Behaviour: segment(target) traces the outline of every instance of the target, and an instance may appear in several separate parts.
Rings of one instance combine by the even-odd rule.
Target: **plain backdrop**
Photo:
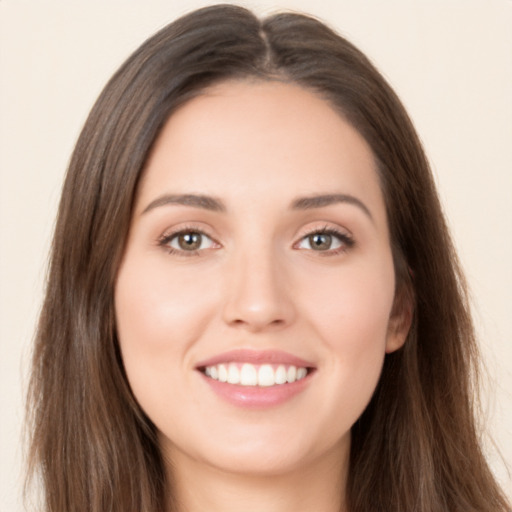
[[[506,465],[512,466],[512,0],[271,0],[238,2],[262,14],[285,8],[307,12],[322,18],[366,52],[398,92],[415,123],[433,167],[444,207],[471,286],[475,318],[489,375],[486,388],[484,421],[496,445],[486,442],[490,461],[504,487],[512,496],[512,479]],[[32,337],[41,300],[52,229],[63,177],[73,145],[89,110],[105,82],[126,57],[152,33],[185,12],[214,2],[187,0],[98,0],[76,1],[0,0],[0,378],[1,388],[0,453],[0,512],[21,512],[23,403]]]

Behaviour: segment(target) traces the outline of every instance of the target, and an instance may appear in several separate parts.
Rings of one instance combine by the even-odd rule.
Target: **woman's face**
[[[379,378],[385,353],[398,349],[405,339],[407,322],[393,313],[395,278],[384,202],[371,150],[362,137],[323,100],[298,86],[273,82],[231,82],[217,85],[173,114],[156,141],[140,184],[126,250],[117,278],[115,301],[118,335],[127,377],[137,401],[158,430],[164,455],[175,464],[204,464],[229,471],[277,474],[320,462],[346,459],[350,442],[350,428],[365,409]]]

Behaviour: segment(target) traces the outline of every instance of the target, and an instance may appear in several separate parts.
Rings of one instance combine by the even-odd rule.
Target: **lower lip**
[[[245,408],[266,408],[280,405],[290,400],[304,390],[309,385],[312,375],[308,374],[305,378],[292,383],[277,385],[266,387],[246,386],[224,383],[213,379],[201,374],[205,381],[216,394],[228,402],[238,407]]]

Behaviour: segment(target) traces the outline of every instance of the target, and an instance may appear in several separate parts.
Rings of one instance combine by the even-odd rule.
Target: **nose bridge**
[[[294,314],[294,310],[289,292],[285,269],[282,260],[270,241],[262,245],[246,244],[234,252],[232,262],[232,267],[229,272],[228,286],[224,312],[224,320],[231,325],[243,326],[249,330],[254,331],[286,325],[292,321]]]

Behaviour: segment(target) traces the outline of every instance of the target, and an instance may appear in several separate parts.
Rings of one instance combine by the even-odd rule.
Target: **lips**
[[[233,404],[243,407],[265,407],[279,404],[291,398],[304,389],[310,380],[310,376],[315,370],[314,364],[296,356],[280,351],[235,350],[221,354],[199,363],[196,367],[210,387],[220,396]]]
[[[260,351],[248,349],[237,349],[220,354],[206,360],[199,362],[195,367],[200,368],[219,364],[232,362],[236,363],[269,364],[283,364],[294,365],[298,367],[314,367],[313,363],[294,355],[282,351],[274,350],[266,350]]]

